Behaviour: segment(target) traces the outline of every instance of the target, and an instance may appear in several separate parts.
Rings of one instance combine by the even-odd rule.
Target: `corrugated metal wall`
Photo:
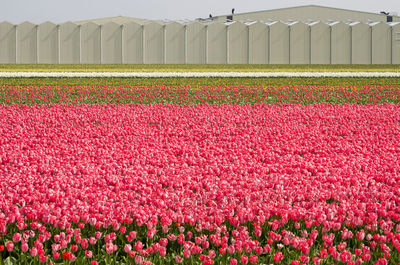
[[[279,21],[267,22],[237,22],[203,24],[198,22],[183,23],[173,22],[165,23],[151,22],[143,24],[132,22],[121,24],[111,22],[101,25],[91,22],[80,25],[69,22],[58,25],[48,22],[38,25],[27,22],[17,25],[13,25],[7,22],[0,23],[0,63],[12,64],[16,63],[73,64],[143,64],[206,64],[372,64],[400,64],[400,23],[371,22],[367,23],[355,22],[348,23],[338,22],[323,23],[318,21],[305,23],[299,22],[286,23]]]
[[[101,28],[101,55],[102,63],[107,64],[122,64],[122,26],[113,22],[105,23]]]
[[[351,64],[371,64],[372,62],[371,28],[368,24],[360,23],[361,22],[350,23],[351,37]]]
[[[247,64],[249,56],[249,30],[247,25],[243,23],[239,22],[235,22],[228,26],[228,63],[233,64]]]
[[[164,57],[165,53],[164,44],[164,26],[160,24],[155,22],[150,22],[152,23],[145,24],[143,29],[144,31],[144,62],[150,64],[161,64],[165,63]]]
[[[59,56],[58,31],[58,26],[50,22],[46,22],[39,25],[38,28],[38,63],[43,64],[57,64]]]
[[[1,23],[0,24],[0,63],[7,64],[12,64],[16,63],[16,26],[13,25],[7,22],[3,22]]]
[[[372,64],[391,64],[391,29],[389,25],[385,23],[379,22],[371,25],[372,30],[372,34],[371,38],[372,38],[371,44],[372,54]]]
[[[335,22],[330,24],[331,34],[330,40],[331,46],[330,50],[331,54],[331,64],[351,64],[351,35],[350,26],[342,22]]]
[[[269,25],[269,50],[270,48],[269,55],[269,64],[290,64],[290,38],[289,25],[285,24],[281,22],[275,22],[270,24]]]
[[[143,25],[133,22],[128,23],[123,25],[122,45],[123,55],[122,62],[126,64],[140,64],[144,63],[144,29]]]
[[[391,51],[392,64],[400,64],[400,24],[394,24],[394,22],[391,26],[392,40],[392,53]]]
[[[269,27],[264,23],[258,22],[248,23],[249,31],[249,64],[267,64],[269,61]]]
[[[311,30],[310,31],[311,37],[310,35],[311,64],[330,64],[330,29],[329,25],[319,22],[309,24]]]
[[[90,22],[85,24],[81,26],[81,63],[86,64],[101,64],[101,44],[102,46],[101,39],[101,28],[99,25]]]
[[[290,36],[289,40],[290,54],[290,64],[311,64],[311,57],[310,59],[311,54],[310,47],[311,49],[310,36],[311,38],[310,31],[311,30],[310,26],[305,24],[301,22],[297,22],[290,24]]]
[[[184,25],[176,22],[172,22],[165,25],[165,33],[166,43],[165,41],[166,47],[165,46],[166,54],[166,64],[185,64],[185,30],[186,30]]]
[[[217,23],[219,22],[208,25],[207,30],[207,63],[214,64],[224,64],[228,63],[227,54],[228,45],[227,40],[227,28],[228,26],[223,23]]]
[[[34,64],[38,62],[37,54],[38,56],[37,47],[37,30],[38,26],[28,22],[24,22],[24,23],[17,25],[16,44],[17,48],[16,49],[16,59],[17,63],[28,64]]]
[[[70,22],[66,22],[59,26],[59,48],[60,46],[59,55],[59,62],[62,64],[79,64],[81,61],[81,44],[80,46],[81,41],[80,26]]]
[[[186,63],[191,64],[205,64],[207,61],[207,31],[205,25],[197,22],[194,22],[187,25],[186,28]]]

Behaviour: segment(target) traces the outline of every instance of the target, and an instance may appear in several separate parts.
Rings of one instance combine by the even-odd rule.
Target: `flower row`
[[[210,86],[193,87],[189,86],[155,86],[151,87],[133,86],[21,86],[0,86],[0,104],[6,105],[17,104],[101,104],[200,104],[206,103],[211,104],[280,103],[303,104],[316,104],[321,103],[340,104],[351,103],[360,104],[383,103],[400,103],[400,86],[366,86],[362,87],[350,86],[341,87],[321,86],[288,86],[276,87],[268,86],[264,87],[258,86]]]
[[[76,77],[85,78],[114,78],[118,77],[127,78],[127,77],[134,78],[182,78],[200,78],[198,77],[213,78],[218,77],[222,78],[239,77],[256,78],[297,77],[307,78],[324,77],[333,77],[337,78],[350,77],[363,77],[374,78],[387,77],[391,78],[400,77],[400,72],[352,72],[0,72],[0,78],[17,78],[21,77],[30,78],[36,78],[40,77],[51,78],[72,78]]]

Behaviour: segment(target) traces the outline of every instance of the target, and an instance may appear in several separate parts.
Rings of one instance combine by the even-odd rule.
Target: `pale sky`
[[[200,17],[205,18],[210,14],[214,16],[230,14],[232,8],[235,8],[235,13],[239,13],[280,8],[314,4],[318,5],[378,13],[382,11],[396,12],[400,15],[400,0],[317,0],[313,1],[291,0],[198,0],[87,0],[0,0],[0,21],[7,21],[16,24],[26,21],[29,21],[38,24],[47,21],[58,23],[69,21],[74,21],[105,17],[124,16],[149,19],[164,19],[177,20],[186,19],[193,20]]]

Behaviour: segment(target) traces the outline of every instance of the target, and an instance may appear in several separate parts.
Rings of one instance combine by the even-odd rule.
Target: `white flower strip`
[[[69,77],[73,78],[86,77],[90,78],[101,77],[105,78],[110,77],[120,77],[143,78],[155,78],[184,77],[188,78],[203,77],[207,78],[210,77],[245,77],[249,78],[254,77],[254,78],[263,77],[302,77],[306,78],[313,77],[372,77],[370,78],[379,77],[400,77],[400,72],[0,72],[0,77],[5,78],[11,78],[26,77],[30,78],[37,77],[52,77],[56,78]]]

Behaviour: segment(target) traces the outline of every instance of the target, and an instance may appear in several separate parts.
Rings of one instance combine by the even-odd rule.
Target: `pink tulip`
[[[90,237],[88,242],[92,245],[96,244],[97,241],[95,237]]]
[[[274,262],[277,263],[278,263],[283,259],[284,255],[280,252],[276,252],[276,253],[273,258]]]
[[[21,245],[21,249],[23,252],[27,252],[29,249],[29,247],[27,243],[22,243]]]
[[[14,248],[14,246],[13,242],[9,241],[8,243],[7,241],[6,248],[8,252],[12,252]]]
[[[175,256],[175,262],[178,263],[178,264],[183,262],[183,258],[179,256]]]
[[[39,256],[39,261],[42,263],[46,262],[47,258],[46,256],[42,255]]]
[[[143,259],[142,258],[142,257],[138,255],[136,256],[135,257],[135,264],[141,264]]]
[[[124,251],[127,253],[131,251],[132,250],[132,246],[128,244],[125,244]]]
[[[241,260],[241,264],[247,264],[248,262],[248,257],[244,255],[240,257],[242,258],[239,260]]]
[[[92,251],[89,250],[85,250],[85,257],[89,259],[91,259],[93,255]]]
[[[19,233],[15,233],[13,236],[13,241],[14,243],[19,242],[21,241],[22,237],[23,236]]]
[[[234,258],[230,258],[230,265],[237,265],[237,260]]]
[[[38,251],[36,247],[32,247],[30,250],[30,253],[32,257],[35,257],[38,253]]]

